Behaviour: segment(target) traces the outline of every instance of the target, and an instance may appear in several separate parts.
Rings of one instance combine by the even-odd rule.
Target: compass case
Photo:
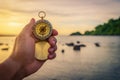
[[[51,36],[52,32],[52,27],[51,23],[47,20],[38,20],[33,27],[33,33],[36,38],[40,40],[45,40]]]

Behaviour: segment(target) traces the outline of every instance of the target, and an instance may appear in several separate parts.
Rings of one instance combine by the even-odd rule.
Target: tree
[[[93,31],[87,31],[83,34],[88,35],[120,35],[120,17],[117,19],[112,19],[108,20],[108,22],[101,25],[101,24],[95,27],[95,31],[91,30]]]
[[[75,32],[69,35],[72,35],[70,36],[75,35],[83,35],[79,32]]]

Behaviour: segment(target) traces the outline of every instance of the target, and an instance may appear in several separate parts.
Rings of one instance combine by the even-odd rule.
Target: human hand
[[[35,21],[36,20],[32,19],[31,20],[24,28],[21,32],[16,38],[14,47],[13,52],[11,56],[8,58],[10,59],[16,63],[18,65],[17,70],[12,78],[12,80],[20,80],[29,75],[35,72],[39,69],[40,69],[42,65],[43,65],[46,60],[44,61],[39,61],[34,57],[35,53],[35,43],[39,41],[40,40],[38,40],[33,36],[32,32],[32,28],[35,23]],[[52,34],[48,40],[47,40],[51,47],[48,49],[49,55],[48,54],[48,59],[52,59],[55,58],[56,55],[55,52],[57,49],[56,43],[57,41],[55,37],[53,36],[55,36],[59,33],[57,31],[53,29]]]

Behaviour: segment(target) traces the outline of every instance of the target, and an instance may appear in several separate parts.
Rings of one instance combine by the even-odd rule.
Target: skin
[[[52,34],[47,40],[50,45],[50,48],[48,49],[49,55],[48,54],[48,59],[43,61],[38,60],[34,57],[35,53],[35,42],[36,44],[39,40],[35,38],[32,32],[33,25],[35,24],[35,19],[32,18],[30,21],[24,28],[21,32],[16,38],[14,47],[13,51],[11,55],[7,60],[0,64],[0,79],[3,80],[21,80],[26,77],[34,73],[39,69],[41,68],[44,63],[48,60],[54,59],[56,57],[56,53],[55,52],[57,49],[56,43],[57,41],[55,37],[54,36],[58,35],[58,32],[54,29],[53,28]]]

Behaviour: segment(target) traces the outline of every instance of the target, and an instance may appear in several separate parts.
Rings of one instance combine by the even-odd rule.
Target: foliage
[[[120,35],[120,17],[117,19],[110,19],[107,23],[101,24],[95,27],[95,30],[89,31],[85,31],[84,35]],[[79,32],[75,32],[71,34],[69,35],[83,35]]]
[[[87,31],[83,34],[88,35],[120,35],[120,18],[116,19],[111,19],[106,23],[105,23],[102,25],[100,25],[96,26],[94,32],[93,30],[91,31]]]
[[[75,35],[83,35],[79,32],[75,32],[69,35],[72,35],[70,36]]]

